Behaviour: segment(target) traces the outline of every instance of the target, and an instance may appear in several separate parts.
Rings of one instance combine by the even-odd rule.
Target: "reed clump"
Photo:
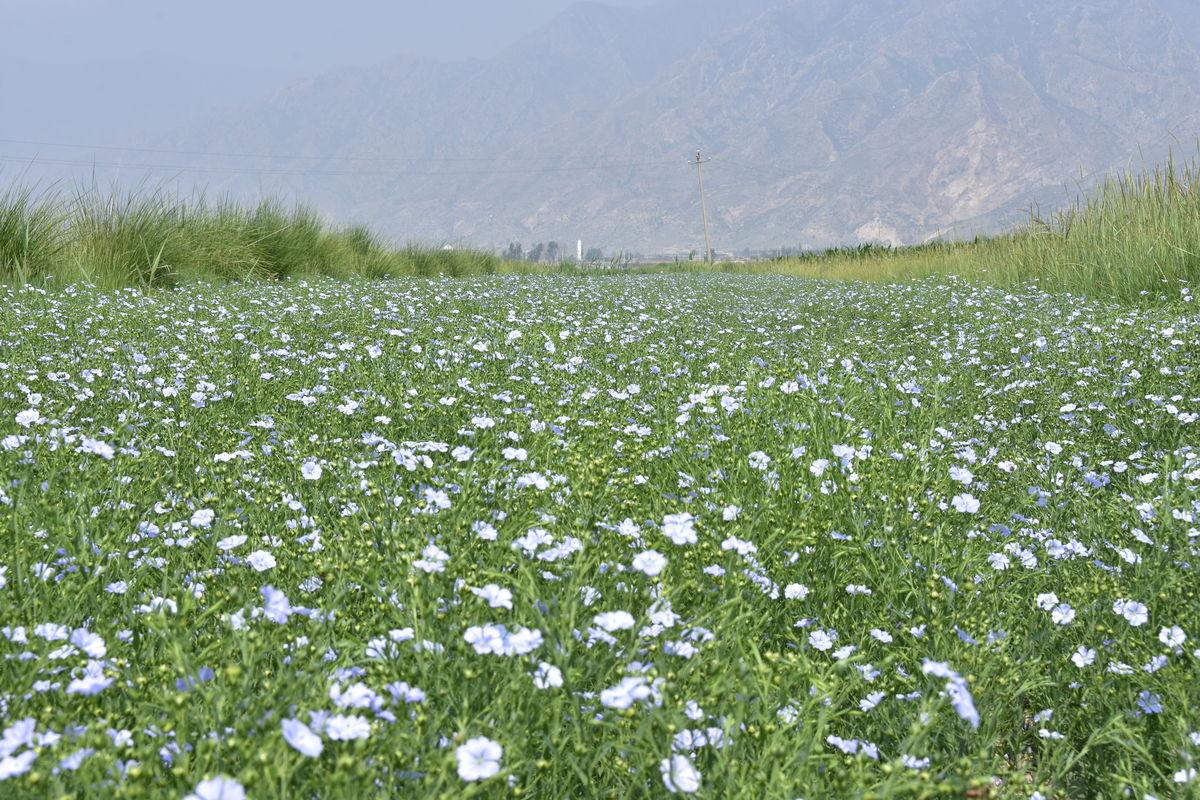
[[[267,200],[248,206],[227,201],[211,204],[200,198],[185,198],[143,188],[131,191],[87,189],[68,194],[15,187],[0,195],[0,283],[87,283],[111,287],[170,287],[182,281],[239,281],[314,276],[375,279],[406,275],[471,275],[498,272],[500,260],[494,255],[463,248],[392,247],[362,224],[338,227],[326,223],[313,208]]]

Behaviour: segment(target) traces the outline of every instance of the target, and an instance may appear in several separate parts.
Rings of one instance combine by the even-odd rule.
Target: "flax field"
[[[944,274],[895,285],[714,272],[652,275],[512,275],[182,284],[169,291],[64,285],[0,287],[0,795],[15,798],[658,798],[1182,798],[1200,795],[1200,318],[1187,283],[1162,284],[1166,300],[1147,308],[1020,283],[998,287]]]

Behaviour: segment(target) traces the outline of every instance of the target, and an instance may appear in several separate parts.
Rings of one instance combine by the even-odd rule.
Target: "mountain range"
[[[211,111],[185,127],[147,139],[157,148],[193,154],[166,156],[217,193],[272,193],[309,201],[334,218],[366,222],[392,239],[494,247],[547,240],[658,253],[680,253],[704,247],[694,156],[701,151],[714,248],[725,251],[791,246],[818,247],[874,240],[895,244],[991,231],[1027,214],[1031,204],[1055,205],[1099,174],[1161,157],[1169,146],[1188,152],[1200,127],[1200,5],[1191,0],[752,0],[666,0],[637,10],[581,2],[493,58],[445,61],[401,57],[376,67],[339,70],[290,85],[248,106]]]

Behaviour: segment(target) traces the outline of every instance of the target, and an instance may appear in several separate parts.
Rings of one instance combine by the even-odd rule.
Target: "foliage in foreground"
[[[11,797],[299,798],[553,797],[960,798],[1182,797],[1196,789],[1200,734],[1198,366],[1200,320],[1187,302],[1142,312],[1027,287],[1002,292],[955,281],[883,286],[712,274],[687,276],[299,282],[183,287],[171,293],[5,290],[0,313],[0,361],[9,376],[0,414],[0,794]]]

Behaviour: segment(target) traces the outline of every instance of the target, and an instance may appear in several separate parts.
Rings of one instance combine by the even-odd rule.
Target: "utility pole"
[[[701,151],[697,150],[695,164],[697,172],[704,227],[706,251],[706,260],[710,267],[713,263],[713,253],[709,230],[709,226],[706,203],[702,173],[702,164],[712,159],[702,159]]]

